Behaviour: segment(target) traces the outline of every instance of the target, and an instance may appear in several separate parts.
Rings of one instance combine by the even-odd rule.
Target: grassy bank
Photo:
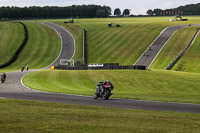
[[[200,34],[199,34],[196,39],[194,43],[187,53],[184,55],[174,67],[173,70],[179,71],[190,72],[200,73],[200,51],[199,53],[200,49]]]
[[[56,32],[52,29],[46,26],[42,25],[38,23],[30,22],[26,22],[24,23],[27,27],[28,31],[28,41],[26,45],[18,57],[18,58],[13,64],[6,68],[3,69],[6,70],[20,70],[23,65],[29,65],[31,69],[37,69],[46,67],[52,63],[57,57],[59,54],[61,46],[61,42],[59,37]],[[7,49],[7,53],[9,50],[10,49]]]
[[[148,132],[150,133],[161,132],[177,133],[200,132],[200,114],[175,113],[171,112],[142,111],[112,108],[108,108],[88,106],[80,106],[61,104],[40,102],[30,101],[12,100],[4,99],[0,99],[0,115],[1,113],[0,122],[0,132],[4,133],[23,132],[47,132],[51,133],[58,132],[62,133],[66,132],[71,133],[80,133],[78,132],[87,133],[97,133],[102,131],[112,133],[128,133],[135,132],[139,133]]]
[[[34,72],[26,76],[23,80],[24,84],[31,88],[38,90],[50,92],[75,94],[88,95],[92,96],[96,89],[96,84],[100,81],[104,81],[108,79],[112,82],[115,87],[113,97],[121,98],[138,99],[160,101],[187,102],[188,103],[200,103],[200,92],[199,88],[200,84],[200,75],[196,74],[176,72],[166,71],[159,71],[155,70],[147,71],[123,70],[105,70],[103,71],[48,71]]]
[[[25,36],[24,30],[22,25],[16,22],[1,22],[0,25],[0,57],[0,64],[4,64],[6,62],[11,59],[14,54],[20,46],[22,43]]]
[[[114,63],[118,62],[122,65],[132,65],[138,59],[148,46],[153,42],[163,29],[169,26],[175,25],[194,24],[199,23],[199,17],[186,17],[190,20],[185,22],[181,21],[169,22],[170,17],[139,17],[135,18],[114,18],[92,19],[75,19],[75,24],[64,24],[64,20],[47,20],[55,23],[62,25],[72,33],[76,40],[76,53],[75,58],[81,60],[82,58],[82,28],[86,28],[88,36],[87,38],[88,44],[88,63]],[[111,22],[112,23],[120,24],[122,26],[118,28],[115,27],[108,28],[107,24]],[[188,35],[193,35],[189,31]],[[175,38],[179,40],[179,35]]]
[[[156,59],[153,63],[150,68],[157,69],[164,69],[172,62],[175,57],[179,55],[179,54],[188,44],[192,38],[195,32],[197,27],[186,27],[188,28],[183,28],[179,29],[169,41],[160,53]]]

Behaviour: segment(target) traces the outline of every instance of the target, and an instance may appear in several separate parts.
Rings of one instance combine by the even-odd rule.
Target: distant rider
[[[24,70],[24,66],[22,66],[21,71],[22,73]]]
[[[6,78],[6,74],[4,72],[1,76],[1,78]]]
[[[3,83],[4,82],[6,78],[6,74],[4,72],[1,76],[1,82]]]

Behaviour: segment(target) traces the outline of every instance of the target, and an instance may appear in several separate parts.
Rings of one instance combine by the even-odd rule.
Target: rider
[[[1,76],[1,78],[2,84],[4,82],[6,78],[6,74],[4,72]]]
[[[113,89],[114,88],[111,82],[109,81],[111,80],[108,80],[104,82],[104,88],[112,88]]]
[[[4,72],[1,76],[1,78],[6,78],[6,74]]]
[[[101,93],[99,92],[102,91],[107,88],[114,88],[111,82],[109,81],[111,80],[108,80],[104,82],[99,82],[102,83],[102,87],[101,85],[99,86],[97,86],[96,91],[97,93]]]

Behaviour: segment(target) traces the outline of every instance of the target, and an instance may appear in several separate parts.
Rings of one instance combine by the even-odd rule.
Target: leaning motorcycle
[[[1,77],[1,82],[4,83],[6,79],[6,77]]]
[[[105,100],[109,99],[109,97],[114,93],[111,93],[113,89],[113,87],[104,87],[104,83],[102,82],[100,82],[97,84],[96,91],[93,98],[95,99],[99,98],[103,98]]]

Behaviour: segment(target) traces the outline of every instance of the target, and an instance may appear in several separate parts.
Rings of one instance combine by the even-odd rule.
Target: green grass
[[[76,25],[72,24],[64,24],[63,21],[57,20],[53,20],[55,21],[50,20],[50,22],[52,22],[62,26],[66,29],[71,33],[75,40],[75,54],[73,58],[75,61],[78,60],[82,60],[82,52],[83,54],[82,47],[83,47],[82,44],[83,37],[82,36],[82,27],[79,26],[75,24]]]
[[[198,35],[194,43],[187,53],[184,55],[174,67],[173,70],[177,71],[181,71],[190,72],[200,73],[200,59],[199,61],[200,57],[200,35]]]
[[[6,62],[11,59],[14,54],[20,46],[22,43],[25,36],[24,35],[24,30],[22,25],[16,22],[0,22],[0,54],[0,64],[4,64]]]
[[[200,132],[200,125],[199,114],[146,111],[107,108],[88,106],[80,106],[30,101],[0,99],[0,132],[93,132],[153,132],[178,132],[182,133],[195,132]],[[127,71],[106,70],[104,71],[46,71],[34,72],[26,76],[23,81],[26,85],[34,89],[45,91],[60,93],[66,93],[88,95],[92,96],[96,89],[96,85],[99,81],[103,81],[110,79],[115,87],[113,97],[159,101],[194,103],[200,103],[200,74],[180,72],[156,70],[141,71],[125,70]],[[172,25],[176,25],[192,23],[199,23],[200,17],[188,17],[190,22],[169,22],[169,17],[151,17],[147,18],[130,18],[108,19],[75,19],[75,24],[64,24],[64,20],[47,20],[64,26],[73,34],[76,41],[76,52],[75,59],[82,59],[82,36],[81,31],[83,27],[87,29],[88,33],[88,55],[89,63],[96,63],[117,62],[123,65],[130,65],[134,63],[144,51],[160,33],[166,27]],[[5,69],[0,69],[0,73],[4,71],[18,70],[23,65],[29,64],[31,68],[42,68],[48,65],[57,57],[60,47],[60,38],[56,35],[55,31],[46,26],[30,22],[26,22],[30,37],[27,45],[20,55],[17,61],[12,65]],[[117,28],[108,28],[106,24],[110,22],[115,22],[123,27]],[[187,32],[188,36],[193,34],[190,28],[176,33],[182,35]],[[198,52],[198,40],[192,53]],[[199,59],[197,53],[196,61]],[[180,37],[176,36],[174,40]]]
[[[90,106],[78,106],[72,105],[51,103],[31,101],[0,99],[0,115],[1,113],[0,122],[0,132],[4,133],[27,132],[41,132],[56,133],[54,132],[64,133],[68,132],[69,133],[98,133],[102,132],[117,133],[131,133],[133,132],[142,133],[146,132],[151,133],[165,132],[166,133],[195,133],[200,132],[200,114],[179,113],[169,112],[144,111],[123,109],[111,108],[96,107]]]
[[[191,27],[187,28],[183,28],[179,29],[169,41],[160,53],[156,59],[153,63],[150,68],[155,69],[164,69],[172,62],[175,57],[179,55],[179,54],[188,44],[192,38],[195,32],[197,27]]]
[[[198,74],[187,73],[179,72],[163,71],[153,70],[145,71],[127,70],[123,70],[85,71],[53,71],[49,70],[51,71],[46,71],[34,72],[28,75],[23,79],[23,83],[29,87],[38,90],[50,92],[63,93],[76,94],[87,95],[92,96],[96,90],[96,84],[101,81],[104,81],[108,79],[113,83],[114,87],[114,95],[111,97],[134,99],[146,100],[161,101],[180,102],[191,103],[200,103],[200,92],[199,88],[200,84],[200,75]]]
[[[193,24],[199,23],[200,17],[186,17],[190,20],[187,22],[178,21],[174,22],[169,22],[169,17],[141,17],[143,18],[137,17],[139,18],[114,18],[92,19],[75,19],[75,24],[64,24],[64,20],[47,20],[53,22],[59,24],[63,26],[67,29],[74,35],[76,42],[76,49],[75,60],[77,59],[82,60],[82,28],[85,28],[87,30],[88,38],[87,37],[88,43],[88,63],[119,63],[122,65],[131,65],[135,63],[135,62],[148,47],[156,38],[164,28],[174,25]],[[108,28],[107,26],[108,22],[120,24],[122,26],[118,28]]]
[[[2,70],[1,71],[6,70],[10,71],[11,70],[20,70],[23,65],[29,65],[31,69],[37,69],[46,67],[52,63],[57,57],[59,55],[61,44],[60,38],[54,30],[47,26],[32,22],[25,22],[24,24],[27,26],[29,38],[28,37],[28,41],[26,45],[18,57],[18,58],[13,64]],[[7,49],[7,53],[9,50],[10,49]]]

